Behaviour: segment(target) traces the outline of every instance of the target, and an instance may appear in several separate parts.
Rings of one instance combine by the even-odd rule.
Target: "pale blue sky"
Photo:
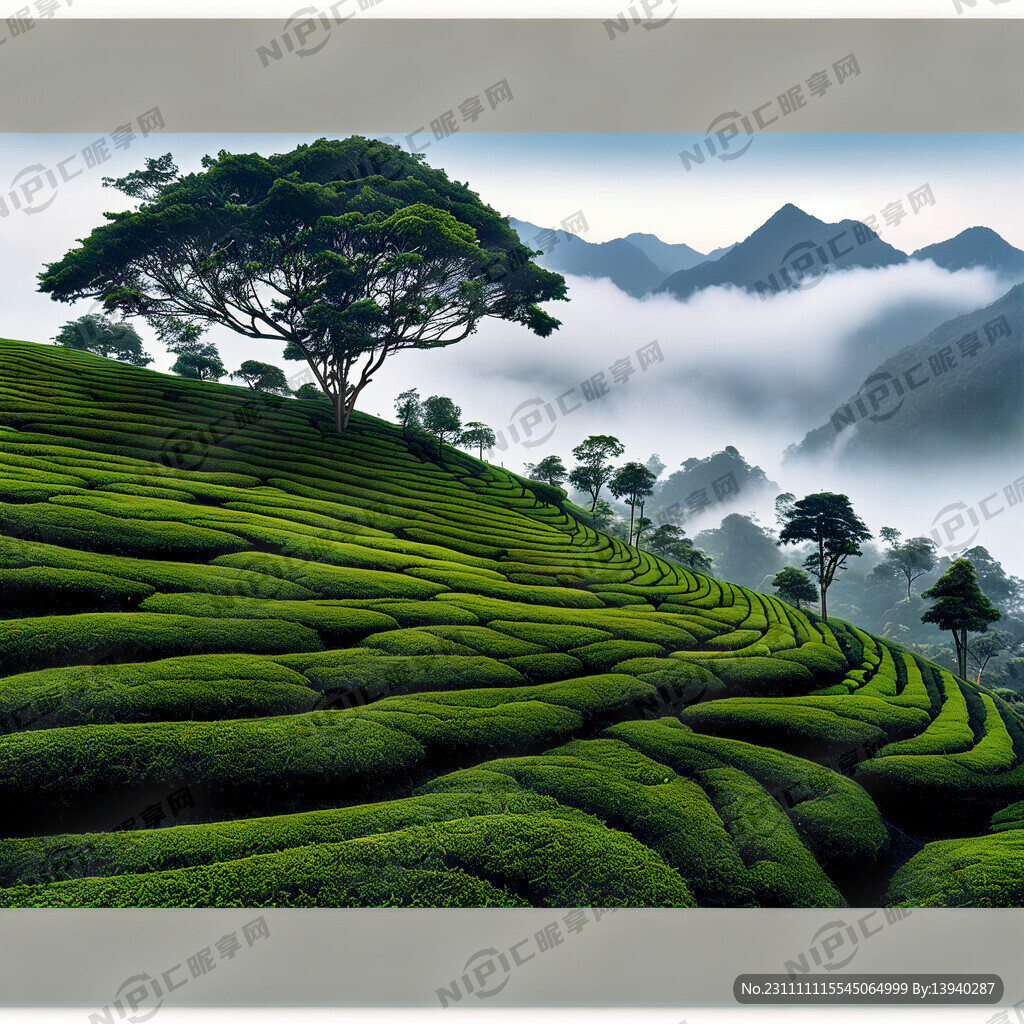
[[[914,536],[928,531],[935,512],[956,499],[969,504],[1014,478],[994,451],[947,475],[907,466],[897,481],[815,475],[805,481],[780,465],[783,448],[826,419],[836,404],[854,392],[875,361],[848,369],[857,332],[908,304],[922,312],[910,344],[942,321],[993,302],[1009,285],[980,270],[953,275],[922,264],[836,276],[809,292],[784,295],[769,303],[706,293],[684,304],[666,296],[638,302],[606,283],[569,278],[571,302],[551,305],[564,324],[553,339],[540,339],[513,325],[488,322],[467,342],[435,353],[405,353],[389,361],[360,401],[361,410],[391,418],[393,396],[410,387],[453,396],[465,415],[503,429],[523,401],[557,394],[657,337],[665,352],[665,363],[612,391],[599,410],[585,409],[559,425],[549,447],[564,454],[588,433],[614,431],[636,456],[658,451],[669,465],[733,444],[786,489],[844,487],[876,528],[883,520]],[[493,135],[460,133],[440,140],[420,135],[428,162],[469,185],[501,212],[548,227],[582,209],[593,242],[642,231],[705,251],[745,238],[787,201],[829,222],[875,214],[928,183],[936,201],[892,227],[878,217],[878,234],[906,253],[978,225],[989,226],[1018,248],[1024,248],[1024,136],[948,135],[755,135],[744,157],[724,164],[714,159],[686,173],[678,155],[701,137],[677,135]],[[316,135],[159,135],[136,141],[90,168],[80,152],[94,137],[73,135],[7,135],[0,150],[0,200],[6,197],[20,172],[34,164],[54,172],[61,160],[73,178],[36,198],[41,212],[0,215],[0,336],[47,342],[67,320],[90,311],[89,300],[65,306],[38,292],[36,276],[46,262],[56,261],[103,220],[102,212],[129,208],[134,201],[100,185],[102,176],[121,177],[150,157],[171,151],[182,171],[196,170],[206,152],[285,152]],[[292,375],[301,368],[268,345],[253,343],[223,328],[208,333],[231,370],[247,357],[275,362]],[[988,523],[984,540],[1018,572],[1024,572],[1016,514]],[[144,323],[138,325],[157,370],[167,372],[172,360]],[[548,452],[520,446],[496,456],[513,469]]]

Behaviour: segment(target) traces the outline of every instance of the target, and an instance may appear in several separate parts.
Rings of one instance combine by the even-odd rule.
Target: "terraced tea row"
[[[60,349],[0,342],[5,409],[0,419],[0,527],[6,606],[0,641],[0,788],[7,809],[0,846],[0,905],[374,905],[841,906],[867,898],[955,905],[1015,898],[1024,786],[1024,731],[999,698],[845,622],[825,623],[776,599],[686,569],[601,534],[559,491],[449,450],[357,413],[347,434],[333,435],[324,406],[175,378]],[[996,881],[945,892],[940,866],[975,844]],[[154,828],[132,831],[126,821],[157,798],[186,790],[196,797]],[[908,862],[889,825],[919,838],[924,848]]]

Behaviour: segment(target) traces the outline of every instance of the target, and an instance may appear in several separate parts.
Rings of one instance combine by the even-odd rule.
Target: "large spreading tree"
[[[861,556],[860,543],[871,538],[871,534],[852,508],[848,496],[829,492],[823,492],[809,495],[790,504],[787,495],[780,495],[776,503],[783,526],[777,544],[797,544],[810,541],[814,548],[804,561],[804,569],[817,581],[820,594],[822,618],[827,621],[826,594],[838,570],[844,568],[848,556]]]
[[[552,486],[559,486],[565,481],[568,475],[568,471],[561,459],[558,455],[551,455],[543,458],[538,464],[526,466],[527,475],[534,479],[543,480]]]
[[[180,174],[170,155],[147,159],[145,169],[102,182],[141,202],[135,209],[112,213],[70,252],[39,274],[39,290],[62,302],[98,297],[105,311],[144,318],[170,348],[218,324],[252,339],[280,344],[286,358],[305,360],[323,392],[333,400],[336,429],[346,429],[357,400],[386,358],[401,350],[443,347],[466,339],[487,316],[517,323],[545,338],[560,325],[539,303],[567,297],[565,279],[532,263],[535,251],[523,244],[506,219],[467,187],[396,146],[354,135],[344,140],[320,139],[283,154],[230,154],[202,157],[202,171]]]
[[[1000,620],[1001,614],[982,592],[978,583],[973,565],[966,558],[958,558],[933,586],[923,592],[922,596],[936,601],[922,616],[921,621],[925,623],[933,623],[941,629],[952,633],[956,650],[959,675],[966,679],[968,648],[967,633],[983,633],[987,631],[989,623]]]

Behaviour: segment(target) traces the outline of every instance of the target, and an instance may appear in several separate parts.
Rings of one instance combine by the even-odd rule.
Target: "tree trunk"
[[[336,432],[343,433],[347,429],[348,415],[346,415],[344,396],[340,392],[334,396],[335,428]]]
[[[630,545],[633,541],[633,530],[635,507],[635,501],[630,503],[631,510],[630,527],[629,535],[630,539]]]
[[[825,563],[823,545],[823,541],[820,535],[820,526],[819,528],[819,568],[821,575],[819,579],[819,587],[821,598],[821,608],[823,621],[827,623],[827,608],[826,599],[827,585],[825,582]]]

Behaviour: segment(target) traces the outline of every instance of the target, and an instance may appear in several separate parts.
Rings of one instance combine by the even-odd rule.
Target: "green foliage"
[[[178,351],[177,358],[171,367],[171,371],[184,377],[204,381],[215,381],[226,375],[227,371],[214,344],[208,344],[194,346]]]
[[[580,660],[588,669],[600,671],[609,671],[622,662],[635,658],[661,656],[665,651],[664,647],[649,642],[614,639],[589,644],[573,649],[569,653]]]
[[[824,492],[810,495],[793,503],[785,513],[779,537],[779,544],[794,544],[809,541],[813,547],[803,566],[818,582],[821,598],[822,618],[827,622],[826,595],[838,569],[845,568],[847,556],[861,556],[860,542],[870,539],[871,533],[854,512],[846,495]]]
[[[461,409],[448,397],[434,395],[424,400],[422,404],[422,420],[424,428],[435,435],[438,440],[438,456],[442,455],[442,445],[447,435],[454,438],[460,434],[461,428]]]
[[[137,209],[110,215],[84,242],[40,273],[40,290],[60,302],[99,296],[107,309],[145,317],[167,343],[195,345],[203,331],[216,323],[253,339],[278,338],[286,356],[325,366],[339,430],[346,428],[355,400],[388,355],[406,348],[429,348],[455,343],[473,333],[483,318],[493,316],[522,325],[544,337],[560,325],[539,303],[566,297],[564,278],[538,267],[505,219],[465,185],[393,145],[354,136],[344,139],[322,139],[273,156],[221,152],[204,158],[202,172],[179,175],[170,154],[139,172],[108,183],[143,201]],[[151,238],[162,238],[158,262],[153,261]]]
[[[986,836],[929,843],[894,874],[886,898],[888,906],[1000,908],[1019,907],[1024,903],[1024,872],[1020,869],[1024,860],[1024,828]]]
[[[568,471],[559,456],[551,455],[543,458],[535,465],[526,467],[527,475],[532,478],[545,481],[551,486],[556,487],[563,483],[568,477]]]
[[[457,442],[462,446],[470,448],[477,448],[478,458],[483,459],[483,450],[492,448],[496,442],[495,432],[485,424],[479,421],[469,421],[459,433]]]
[[[8,621],[0,635],[0,671],[11,673],[40,668],[79,664],[113,658],[122,661],[144,660],[196,653],[250,652],[256,654],[271,654],[324,649],[317,632],[295,623],[272,619],[217,618],[213,619],[136,611],[29,617]]]
[[[242,380],[253,390],[283,395],[292,394],[282,369],[274,365],[254,360],[246,360],[231,377]]]
[[[985,632],[989,624],[1000,619],[1001,614],[980,590],[972,564],[964,558],[957,558],[932,588],[923,592],[922,597],[934,599],[936,603],[922,615],[922,622],[936,624],[940,629],[952,631],[959,664],[959,674],[965,677],[968,646],[967,632]]]
[[[1024,727],[1001,693],[968,684],[900,645],[628,545],[602,531],[551,482],[529,481],[456,452],[442,465],[416,432],[356,413],[346,434],[324,433],[326,414],[308,402],[254,399],[251,390],[130,369],[72,349],[2,342],[0,364],[10,396],[0,428],[0,555],[8,599],[0,644],[0,789],[7,840],[0,839],[0,901],[15,905],[408,905],[657,905],[836,907],[879,900],[905,844],[886,857],[887,827],[934,839],[1018,832]],[[97,833],[184,784],[195,789],[197,805],[161,829]],[[197,340],[184,329],[167,337],[178,347]],[[426,217],[407,229],[434,230]]]
[[[294,393],[297,398],[305,400],[313,400],[321,403],[331,405],[331,397],[326,393],[316,384],[312,382],[308,382],[299,386]]]
[[[622,455],[625,449],[618,439],[609,435],[591,435],[573,449],[572,453],[578,464],[568,475],[568,480],[574,487],[591,495],[592,499],[591,514],[595,511],[601,489],[612,477],[614,470],[610,460]]]
[[[704,551],[694,546],[694,542],[685,536],[685,531],[672,524],[661,524],[651,533],[647,542],[648,549],[659,555],[701,572],[710,572],[713,566],[711,558],[706,555]]]
[[[93,664],[28,672],[0,679],[0,721],[5,723],[4,731],[26,729],[52,729],[65,726],[120,722],[177,721],[209,721],[225,718],[249,718],[312,711],[317,697],[300,674],[253,654],[180,656],[138,664]]]
[[[776,590],[780,599],[796,605],[799,610],[801,601],[816,601],[818,597],[818,592],[805,572],[793,566],[788,566],[778,572],[772,580],[772,585]]]
[[[142,339],[131,325],[125,321],[114,323],[108,318],[98,314],[89,314],[65,323],[53,340],[55,344],[78,350],[91,352],[136,366],[146,366],[154,360],[142,350]]]

